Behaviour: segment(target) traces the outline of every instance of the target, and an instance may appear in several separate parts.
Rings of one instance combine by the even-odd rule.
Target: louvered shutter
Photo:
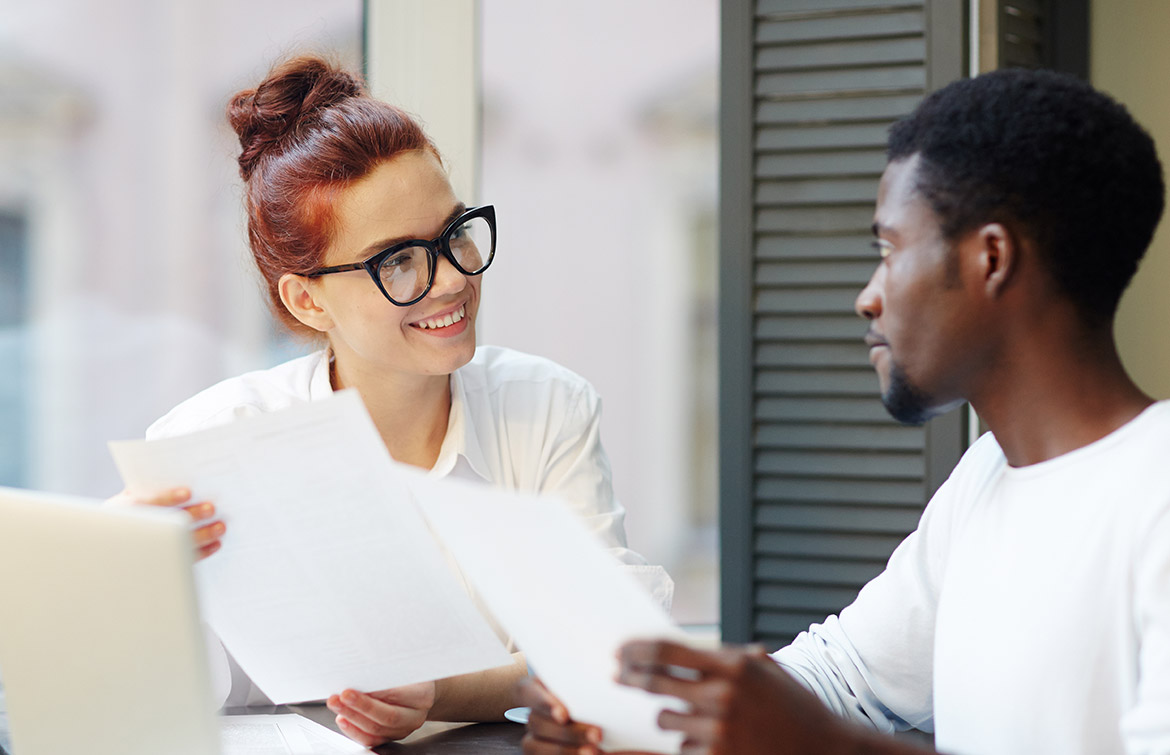
[[[1012,67],[1049,68],[1075,73],[1083,78],[1088,78],[1088,0],[997,0],[995,17],[997,48],[993,60],[996,68]]]
[[[884,412],[862,338],[866,325],[853,313],[853,301],[877,263],[869,232],[889,124],[911,111],[925,92],[961,75],[965,57],[963,2],[892,2],[888,0],[763,0],[723,5],[721,212],[721,519],[723,559],[723,634],[725,641],[760,641],[774,647],[851,602],[859,588],[882,569],[893,548],[915,527],[927,497],[952,468],[964,445],[963,414],[954,413],[923,428],[899,426]]]

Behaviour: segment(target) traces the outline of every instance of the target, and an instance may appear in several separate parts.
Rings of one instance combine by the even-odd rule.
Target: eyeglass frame
[[[394,305],[403,307],[410,306],[425,298],[432,288],[440,254],[446,258],[458,272],[466,276],[480,275],[488,268],[494,259],[496,240],[496,226],[494,205],[483,205],[466,210],[448,224],[441,234],[432,240],[410,239],[398,242],[378,252],[361,262],[319,268],[302,274],[306,277],[318,277],[329,274],[359,270],[365,270],[373,280],[384,297]],[[408,247],[421,247],[427,252],[428,272],[427,283],[420,294],[407,302],[398,302],[389,295],[380,276],[379,269],[383,261],[394,254]],[[475,218],[484,218],[488,223],[491,234],[491,248],[484,264],[475,272],[468,271],[457,261],[450,247],[450,237],[460,226]]]

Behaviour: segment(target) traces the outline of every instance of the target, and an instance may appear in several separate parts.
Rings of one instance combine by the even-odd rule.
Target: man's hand
[[[107,505],[145,505],[171,507],[177,507],[185,510],[194,522],[201,525],[192,531],[196,551],[196,560],[204,559],[219,550],[222,544],[221,539],[226,531],[225,523],[215,520],[216,510],[213,504],[209,502],[190,503],[191,491],[183,486],[162,491],[150,497],[136,498],[123,491],[108,499]]]
[[[619,682],[634,687],[679,698],[690,704],[691,712],[662,711],[658,724],[664,729],[681,731],[684,736],[683,755],[781,755],[785,753],[817,753],[821,755],[846,751],[857,742],[853,727],[836,718],[826,707],[761,650],[726,648],[718,650],[697,650],[666,641],[637,641],[626,644],[619,652],[620,665]]]
[[[420,727],[427,719],[428,714],[435,701],[436,686],[434,682],[426,682],[370,693],[364,693],[349,689],[328,698],[326,702],[328,708],[337,715],[336,722],[343,733],[355,741],[367,747],[373,747],[390,741],[404,738]]]

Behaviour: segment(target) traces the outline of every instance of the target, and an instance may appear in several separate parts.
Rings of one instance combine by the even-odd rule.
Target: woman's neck
[[[447,429],[451,407],[450,376],[407,374],[360,368],[335,358],[329,367],[332,389],[357,388],[381,437],[392,457],[397,461],[426,469],[432,468],[439,455]]]

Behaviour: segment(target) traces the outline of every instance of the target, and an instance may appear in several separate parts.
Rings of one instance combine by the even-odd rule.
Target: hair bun
[[[361,79],[319,57],[298,57],[277,65],[256,88],[241,91],[232,97],[227,108],[228,119],[239,138],[242,149],[238,159],[241,175],[247,180],[263,154],[283,140],[305,118],[323,109],[364,93],[365,87]]]

